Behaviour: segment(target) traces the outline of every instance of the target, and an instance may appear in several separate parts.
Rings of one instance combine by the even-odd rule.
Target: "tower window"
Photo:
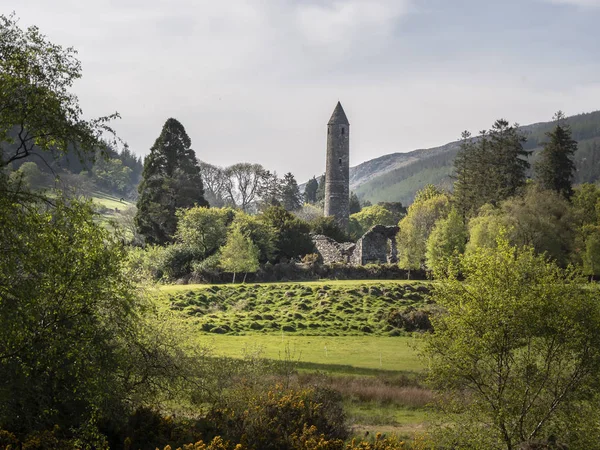
[[[339,163],[341,166],[342,162],[342,158],[339,158]]]
[[[328,127],[327,132],[328,136],[330,134],[330,130]]]
[[[344,135],[345,133],[345,128],[342,127],[341,130],[341,134]]]

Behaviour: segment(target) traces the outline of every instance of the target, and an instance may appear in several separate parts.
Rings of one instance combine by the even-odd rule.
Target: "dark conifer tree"
[[[140,185],[137,206],[138,210],[135,220],[138,231],[149,243],[165,244],[171,241],[176,229],[177,221],[175,213],[177,209],[195,206],[209,206],[204,197],[203,185],[200,174],[200,169],[195,153],[191,148],[191,141],[181,123],[171,117],[165,123],[160,135],[155,142],[144,162],[144,168]]]
[[[292,173],[288,173],[284,175],[281,186],[281,194],[282,206],[288,211],[295,211],[301,208],[302,204],[302,197],[297,183],[293,174]]]
[[[468,217],[475,215],[481,206],[487,203],[496,204],[505,199],[516,194],[526,181],[526,174],[529,167],[529,163],[526,158],[531,154],[522,147],[525,139],[516,126],[510,126],[506,120],[500,119],[495,122],[491,130],[487,131],[482,131],[480,137],[472,138],[469,132],[463,132],[461,147],[454,161],[455,174],[454,193],[457,204],[463,216]]]
[[[317,199],[318,182],[316,178],[317,177],[312,176],[314,177],[308,181],[305,187],[304,196],[306,202],[312,204],[316,203]]]
[[[542,188],[554,191],[569,199],[573,195],[572,185],[575,169],[575,165],[573,161],[573,157],[578,147],[577,142],[572,138],[572,134],[568,125],[564,123],[565,115],[559,110],[552,119],[556,122],[556,127],[545,135],[550,139],[543,143],[543,149],[540,153],[540,158],[535,166],[536,179]]]
[[[316,193],[316,202],[320,202],[324,201],[325,195],[325,176],[323,175],[319,178],[318,183],[318,187]]]
[[[359,200],[357,196],[354,192],[351,192],[349,202],[349,213],[352,214],[360,212],[362,208]]]

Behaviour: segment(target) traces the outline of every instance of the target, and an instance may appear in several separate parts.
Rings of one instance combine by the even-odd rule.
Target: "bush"
[[[328,237],[338,242],[347,242],[351,241],[350,236],[341,229],[335,221],[333,217],[319,217],[309,222],[311,231],[314,234],[323,235]]]
[[[238,388],[228,396],[227,400],[210,411],[207,418],[217,432],[226,439],[239,443],[245,448],[259,450],[283,450],[296,448],[293,443],[306,427],[314,427],[328,439],[345,439],[348,435],[340,394],[328,388],[312,387],[299,390],[286,389],[281,385],[274,385],[272,389],[262,390]]]

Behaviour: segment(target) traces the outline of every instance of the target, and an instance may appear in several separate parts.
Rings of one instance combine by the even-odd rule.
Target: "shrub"
[[[345,439],[348,435],[340,394],[328,388],[312,387],[299,390],[286,389],[281,385],[275,385],[272,389],[264,390],[237,388],[228,397],[224,403],[212,409],[207,416],[208,420],[222,436],[249,449],[264,450],[275,449],[279,450],[294,449],[294,443],[305,428],[313,426],[328,439]]]

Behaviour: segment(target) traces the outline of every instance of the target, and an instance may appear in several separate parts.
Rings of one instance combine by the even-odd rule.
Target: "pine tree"
[[[137,206],[138,210],[135,220],[140,235],[144,236],[148,243],[164,244],[171,241],[176,231],[177,222],[176,211],[180,208],[186,208],[194,206],[209,206],[204,197],[203,185],[200,174],[200,168],[194,152],[191,148],[191,141],[181,123],[171,117],[165,123],[161,133],[150,150],[150,154],[145,158],[142,180],[138,189],[139,195]]]
[[[304,198],[306,202],[312,204],[316,203],[317,199],[318,181],[314,175],[313,178],[308,181],[305,187]]]
[[[463,132],[461,147],[454,162],[455,174],[454,193],[461,213],[466,217],[471,217],[477,214],[480,207],[487,203],[496,204],[514,195],[525,185],[527,172],[529,165],[527,158],[531,152],[524,150],[523,145],[526,139],[519,131],[517,125],[511,126],[505,119],[498,119],[490,131],[482,131],[480,137],[472,138],[469,132]]]
[[[575,165],[573,161],[573,157],[578,147],[577,142],[572,138],[572,134],[569,126],[564,123],[565,115],[559,110],[555,115],[553,119],[556,123],[555,129],[545,135],[549,138],[548,142],[543,143],[543,149],[540,153],[540,158],[535,167],[536,177],[539,183],[542,188],[555,191],[566,198],[570,198],[573,193],[572,185],[575,169]]]
[[[362,208],[362,207],[359,200],[357,196],[354,192],[350,192],[349,206],[349,210],[350,214],[354,214],[360,212]]]
[[[316,202],[320,202],[324,201],[325,195],[325,177],[324,175],[319,178],[318,183],[318,187],[316,193]]]
[[[302,197],[297,183],[293,174],[291,173],[285,174],[281,184],[281,194],[282,206],[288,211],[295,211],[299,209],[302,205]]]

